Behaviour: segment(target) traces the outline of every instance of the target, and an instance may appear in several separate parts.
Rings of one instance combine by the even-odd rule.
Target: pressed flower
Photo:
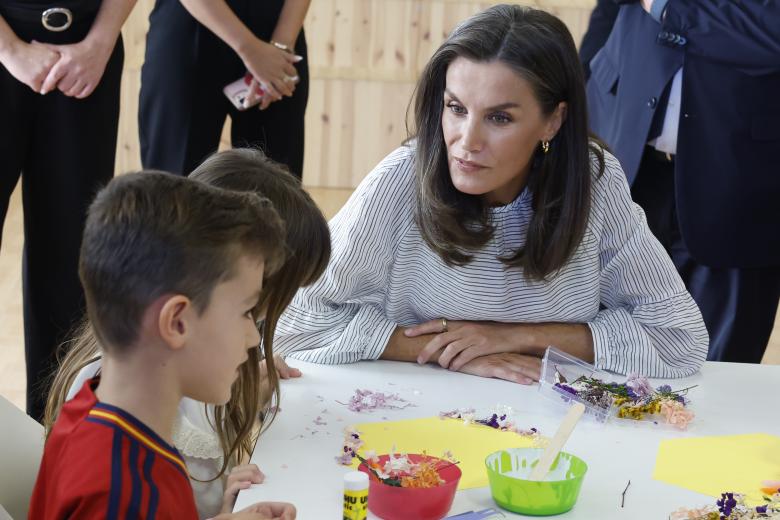
[[[356,389],[354,394],[350,399],[349,403],[344,403],[337,401],[340,404],[347,406],[351,411],[359,413],[367,411],[368,412],[379,409],[402,409],[414,405],[401,397],[397,394],[388,394],[376,391]]]
[[[654,391],[647,378],[637,373],[629,374],[626,384],[627,390],[640,398],[652,395]]]
[[[579,393],[574,388],[566,384],[562,383],[555,383],[554,387],[555,386],[568,393],[576,396]]]

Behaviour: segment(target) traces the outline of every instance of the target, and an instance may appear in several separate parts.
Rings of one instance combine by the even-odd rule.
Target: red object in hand
[[[438,460],[443,469],[437,471],[445,483],[431,488],[411,488],[390,486],[381,482],[362,463],[358,470],[369,474],[368,508],[375,515],[385,520],[438,520],[445,517],[450,510],[462,473],[459,467],[446,460],[419,454],[408,454],[410,462],[416,463],[422,460]],[[384,467],[385,463],[389,460],[389,455],[380,455],[379,460],[380,466]]]

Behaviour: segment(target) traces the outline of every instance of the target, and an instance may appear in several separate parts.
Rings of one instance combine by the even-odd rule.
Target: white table
[[[302,378],[282,382],[281,410],[270,428],[261,436],[251,459],[266,473],[266,481],[238,494],[235,511],[258,501],[273,500],[289,501],[296,505],[300,520],[339,519],[342,511],[342,475],[349,470],[334,461],[342,446],[344,426],[357,423],[436,416],[441,411],[467,407],[486,409],[499,403],[509,405],[525,419],[522,425],[535,426],[546,436],[552,436],[565,410],[538,393],[538,385],[528,386],[454,373],[432,366],[421,366],[411,363],[376,361],[337,366],[319,365],[292,361],[305,374]],[[580,423],[564,449],[583,458],[589,467],[578,501],[573,510],[559,517],[567,519],[663,519],[680,506],[693,507],[713,503],[710,497],[651,479],[657,450],[661,439],[687,436],[718,435],[761,432],[780,435],[780,419],[777,413],[780,366],[721,363],[706,363],[701,372],[689,379],[668,381],[676,388],[699,384],[690,394],[697,417],[687,432],[641,426],[600,425],[591,421]],[[378,410],[371,413],[355,413],[335,401],[347,402],[357,388],[396,393],[417,405],[401,410]],[[496,506],[487,487],[462,491],[457,494],[449,515]],[[620,508],[621,494],[630,478],[631,486],[626,494],[625,507]],[[314,425],[316,416],[322,416],[328,425]],[[654,380],[654,387],[667,381]],[[504,511],[507,517],[522,517]]]

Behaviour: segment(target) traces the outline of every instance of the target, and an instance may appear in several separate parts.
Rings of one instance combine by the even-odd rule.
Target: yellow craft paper
[[[533,440],[513,432],[497,430],[483,425],[465,424],[462,420],[434,418],[356,424],[355,428],[361,432],[361,438],[365,443],[359,451],[374,450],[379,455],[390,453],[394,445],[397,453],[420,453],[424,451],[430,456],[440,456],[448,449],[458,461],[462,474],[458,489],[484,487],[488,485],[487,475],[484,461],[489,454],[502,449],[532,446]],[[356,458],[353,466],[357,467],[359,463]]]
[[[766,434],[745,434],[738,435],[672,439],[662,441],[659,448],[653,477],[658,480],[715,497],[719,497],[722,492],[731,491],[745,494],[748,502],[754,504],[762,502],[761,481],[771,479],[780,479],[780,437]]]

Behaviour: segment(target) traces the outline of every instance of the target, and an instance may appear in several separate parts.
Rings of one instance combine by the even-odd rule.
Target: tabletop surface
[[[528,386],[451,372],[432,365],[383,361],[368,361],[346,365],[321,365],[292,361],[304,373],[302,378],[282,381],[280,411],[267,431],[262,434],[251,459],[266,475],[265,482],[240,493],[235,506],[236,511],[256,502],[267,500],[293,502],[301,520],[339,518],[342,511],[343,475],[350,469],[336,464],[335,457],[342,448],[344,427],[358,423],[437,416],[441,411],[463,408],[488,409],[499,404],[511,406],[526,425],[537,427],[546,437],[553,435],[566,410],[538,393],[538,385]],[[698,375],[679,380],[652,380],[655,386],[668,382],[675,388],[699,385],[688,394],[697,417],[686,432],[640,425],[599,424],[589,420],[579,423],[564,449],[584,459],[589,465],[577,505],[561,519],[663,519],[680,507],[697,507],[713,503],[711,497],[654,480],[652,476],[659,442],[664,439],[695,436],[752,433],[780,434],[780,415],[776,414],[780,366],[707,362]],[[416,405],[402,409],[355,413],[340,403],[347,403],[357,388],[397,394]],[[496,506],[486,487],[458,492],[449,515]],[[621,495],[629,479],[631,484],[621,508]],[[522,516],[503,511],[507,518]]]

